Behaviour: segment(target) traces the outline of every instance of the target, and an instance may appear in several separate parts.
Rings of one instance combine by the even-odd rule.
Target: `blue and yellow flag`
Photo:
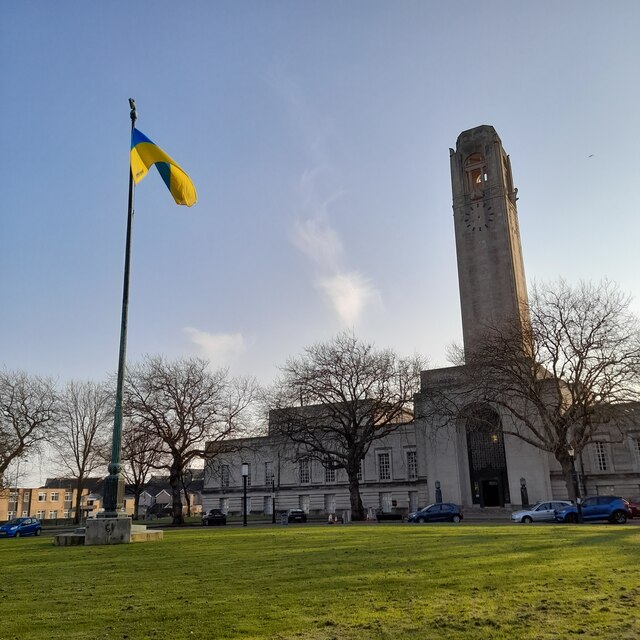
[[[134,128],[132,134],[130,161],[133,180],[137,184],[146,176],[150,167],[154,164],[171,193],[177,204],[191,206],[196,203],[197,197],[195,188],[189,177],[173,159],[138,130]]]

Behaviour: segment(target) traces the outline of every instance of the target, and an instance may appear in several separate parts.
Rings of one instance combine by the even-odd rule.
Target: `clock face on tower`
[[[491,205],[483,202],[477,202],[467,207],[464,212],[464,222],[468,230],[473,231],[482,231],[488,229],[493,222],[493,211]]]

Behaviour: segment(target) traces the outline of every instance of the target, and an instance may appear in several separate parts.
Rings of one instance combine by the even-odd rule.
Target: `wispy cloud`
[[[341,238],[329,221],[330,206],[343,195],[342,191],[335,192],[328,197],[322,198],[318,196],[318,182],[322,172],[317,168],[302,175],[299,185],[299,204],[300,218],[295,222],[292,234],[292,242],[316,267],[315,285],[326,294],[332,307],[343,325],[352,327],[356,325],[365,307],[371,303],[380,300],[380,294],[371,282],[362,274],[354,270],[347,269],[344,265],[344,248]]]
[[[199,347],[202,354],[209,359],[216,365],[220,365],[227,364],[236,357],[245,352],[246,346],[244,339],[241,333],[226,334],[222,333],[210,333],[189,327],[185,327],[184,331],[192,342]]]
[[[339,273],[331,277],[319,279],[318,285],[325,291],[332,303],[334,308],[344,325],[350,327],[356,325],[364,309],[369,303],[380,300],[379,293],[372,284],[356,271],[351,273]]]

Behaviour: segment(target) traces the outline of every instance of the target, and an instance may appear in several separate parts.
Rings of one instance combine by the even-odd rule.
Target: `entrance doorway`
[[[504,505],[501,495],[501,488],[499,480],[493,479],[488,480],[482,480],[480,484],[481,488],[481,505],[488,507],[495,507]]]
[[[497,412],[488,405],[477,405],[467,410],[466,435],[472,496],[472,502],[482,507],[503,507],[505,503],[510,502],[504,440],[500,418]]]

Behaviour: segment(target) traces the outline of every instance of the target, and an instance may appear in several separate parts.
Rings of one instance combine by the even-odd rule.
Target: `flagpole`
[[[122,305],[119,356],[112,441],[111,461],[108,468],[109,474],[105,479],[103,497],[103,503],[104,513],[99,514],[103,517],[117,517],[123,503],[124,491],[124,478],[122,474],[121,455],[122,431],[122,412],[124,381],[126,365],[126,353],[128,310],[130,270],[131,240],[134,211],[134,186],[133,177],[130,164],[129,174],[128,208]],[[134,99],[129,99],[131,124],[131,131],[133,135],[137,115],[136,107]]]

